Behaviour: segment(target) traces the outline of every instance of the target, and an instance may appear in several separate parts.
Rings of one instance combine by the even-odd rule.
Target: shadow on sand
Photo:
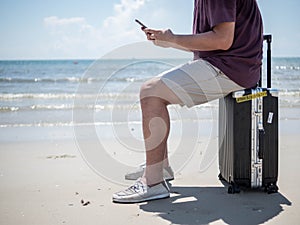
[[[236,224],[240,225],[261,224],[279,215],[283,210],[282,204],[290,206],[292,203],[281,194],[277,193],[269,195],[264,192],[256,191],[247,191],[232,195],[227,193],[227,188],[221,187],[172,187],[172,191],[171,198],[145,203],[140,205],[141,209],[147,212],[153,212],[165,220],[170,221],[171,224],[208,224],[216,221],[221,220],[228,224]]]

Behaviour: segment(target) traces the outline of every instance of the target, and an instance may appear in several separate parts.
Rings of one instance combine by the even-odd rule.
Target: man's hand
[[[147,37],[147,39],[151,41],[159,41],[168,42],[172,42],[172,39],[174,39],[174,35],[172,31],[170,29],[164,30],[157,30],[146,28],[142,30],[146,33]]]
[[[173,32],[169,29],[163,30],[157,30],[146,28],[144,29],[142,29],[145,33],[147,37],[147,39],[151,41],[157,46],[165,48],[173,48],[186,51],[191,51],[175,43],[174,42],[174,36]]]

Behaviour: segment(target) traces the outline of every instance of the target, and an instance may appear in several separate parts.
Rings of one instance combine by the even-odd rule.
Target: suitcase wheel
[[[219,173],[218,177],[220,181],[226,181],[223,177],[221,173]]]
[[[239,186],[233,183],[234,184],[231,184],[228,188],[228,193],[231,194],[240,193],[240,189]]]
[[[277,193],[278,191],[278,186],[276,184],[270,183],[272,184],[267,184],[269,185],[265,186],[265,192],[269,193],[267,194]]]

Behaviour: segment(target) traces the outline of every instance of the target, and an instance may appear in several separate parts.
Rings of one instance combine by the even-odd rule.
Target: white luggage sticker
[[[272,124],[273,118],[274,113],[273,112],[269,112],[267,123]]]

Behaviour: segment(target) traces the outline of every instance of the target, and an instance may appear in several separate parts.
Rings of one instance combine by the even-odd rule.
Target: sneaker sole
[[[133,177],[135,178],[131,177],[125,175],[125,180],[137,180],[137,178],[135,177]],[[170,178],[163,178],[167,181],[172,181],[176,178],[172,177],[168,177]]]
[[[113,199],[113,202],[116,203],[130,204],[135,203],[139,203],[148,201],[152,201],[156,200],[165,199],[170,197],[170,193],[164,193],[166,194],[155,195],[157,196],[152,196],[147,198],[139,199],[131,199],[133,200],[127,199]]]

